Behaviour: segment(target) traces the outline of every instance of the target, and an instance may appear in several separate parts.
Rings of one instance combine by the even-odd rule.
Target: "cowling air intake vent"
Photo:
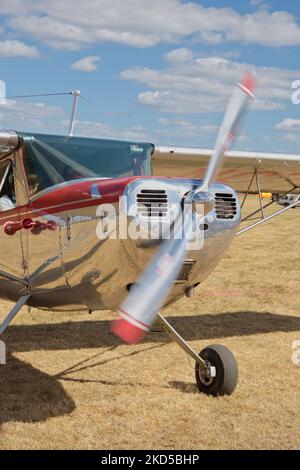
[[[217,219],[232,219],[236,216],[237,212],[237,204],[236,199],[232,194],[226,193],[216,193],[215,196],[215,210]]]
[[[168,210],[168,196],[166,190],[154,189],[142,189],[136,196],[137,207],[137,211],[138,215],[145,217],[166,217]]]

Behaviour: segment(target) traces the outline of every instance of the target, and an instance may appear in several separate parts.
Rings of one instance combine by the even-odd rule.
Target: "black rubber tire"
[[[232,394],[236,387],[238,382],[238,366],[235,357],[229,349],[222,345],[215,344],[207,347],[200,352],[199,356],[211,365],[216,367],[216,377],[206,384],[204,382],[200,377],[200,367],[197,362],[195,366],[195,375],[197,384],[199,391],[209,395],[217,396],[228,395]]]

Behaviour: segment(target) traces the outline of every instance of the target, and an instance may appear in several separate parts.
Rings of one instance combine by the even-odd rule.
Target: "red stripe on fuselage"
[[[73,182],[68,185],[57,188],[53,187],[53,189],[25,205],[0,213],[0,225],[2,225],[7,221],[14,221],[28,217],[33,219],[37,217],[49,214],[55,214],[87,207],[98,206],[102,204],[117,203],[119,199],[122,195],[126,186],[131,182],[138,179],[154,178],[151,176],[135,176],[133,177],[128,177],[109,179],[104,179]],[[95,184],[98,188],[101,198],[95,198],[91,196],[91,190]],[[155,177],[159,179],[170,179],[167,177]]]

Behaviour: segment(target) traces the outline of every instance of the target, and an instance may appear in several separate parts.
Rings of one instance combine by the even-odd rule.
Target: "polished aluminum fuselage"
[[[169,202],[180,209],[184,195],[200,184],[199,180],[152,177],[130,177],[110,179],[82,179],[54,186],[28,200],[26,179],[20,158],[22,150],[18,150],[14,156],[6,157],[15,160],[15,175],[17,199],[17,208],[0,213],[0,241],[1,245],[0,274],[0,297],[15,301],[25,292],[32,292],[28,303],[33,306],[60,311],[87,309],[91,310],[114,309],[120,304],[151,258],[161,240],[151,243],[129,238],[120,238],[117,224],[114,238],[108,237],[99,239],[97,229],[108,221],[99,208],[105,204],[109,204],[113,206],[117,215],[125,217],[127,221],[137,223],[142,216],[136,209],[136,196],[143,190],[157,190],[164,191]],[[233,188],[215,182],[210,191],[213,200],[216,193],[231,196],[236,202],[236,211],[232,218],[218,218],[214,205],[206,214],[202,224],[204,228],[204,245],[202,249],[189,251],[183,263],[183,268],[167,299],[167,304],[185,294],[192,287],[202,282],[214,269],[230,244],[240,223],[240,210],[238,200]],[[23,229],[11,236],[6,234],[3,229],[5,223],[22,221],[26,217],[43,223],[49,221],[56,222],[56,230],[43,230],[39,233]],[[123,196],[127,197],[127,207],[125,211],[119,201]]]

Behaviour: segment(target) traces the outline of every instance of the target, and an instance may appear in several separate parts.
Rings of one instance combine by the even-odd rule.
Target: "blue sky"
[[[82,94],[92,105],[80,100],[75,134],[151,141],[158,144],[211,147],[234,83],[239,80],[244,70],[251,70],[256,73],[258,82],[257,99],[245,120],[235,147],[241,149],[300,153],[300,105],[291,103],[292,82],[300,78],[300,2],[249,0],[238,2],[227,0],[205,0],[189,2],[182,0],[87,0],[0,0],[0,47],[1,79],[6,82],[8,96],[38,93],[60,92],[80,89]],[[0,123],[1,127],[63,134],[67,130],[71,101],[69,96],[32,99],[10,99],[0,106]]]

